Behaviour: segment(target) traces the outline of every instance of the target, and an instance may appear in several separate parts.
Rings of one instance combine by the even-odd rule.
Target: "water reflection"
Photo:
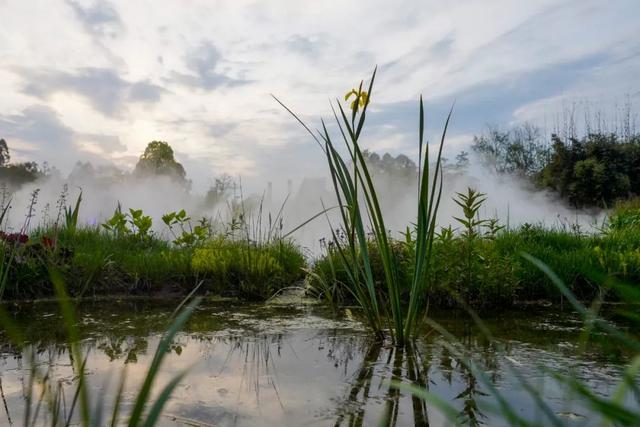
[[[320,307],[216,304],[210,303],[199,308],[181,335],[176,339],[155,387],[159,390],[178,372],[192,365],[190,374],[177,389],[167,407],[161,425],[316,425],[355,426],[379,424],[433,426],[445,425],[441,413],[421,400],[390,385],[392,381],[408,383],[428,389],[456,406],[461,423],[472,425],[499,425],[484,408],[489,400],[488,392],[461,360],[433,333],[404,349],[373,343],[359,322],[331,314]],[[496,339],[488,340],[468,322],[447,312],[438,320],[455,334],[491,383],[500,388],[522,414],[536,418],[534,406],[517,379],[504,367],[513,362],[519,363],[523,377],[544,384],[546,399],[557,413],[584,414],[584,406],[574,399],[569,399],[562,388],[536,366],[540,362],[556,371],[574,367],[578,376],[606,395],[619,373],[619,367],[595,348],[582,355],[575,354],[579,325],[571,315],[538,313],[488,320]],[[117,387],[118,373],[127,366],[125,398],[131,399],[145,373],[173,307],[173,302],[123,301],[118,304],[87,304],[80,307],[82,346],[87,355],[88,383],[108,411]],[[33,353],[35,363],[46,368],[68,401],[72,398],[76,379],[55,306],[44,305],[13,306],[14,315],[26,326],[29,345],[16,349],[0,336],[0,393],[3,403],[0,425],[8,425],[22,419],[28,387],[28,355]],[[589,420],[581,419],[582,424],[589,425]]]

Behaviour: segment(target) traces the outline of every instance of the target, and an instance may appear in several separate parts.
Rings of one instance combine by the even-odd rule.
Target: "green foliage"
[[[7,143],[4,139],[0,139],[0,167],[5,167],[10,161],[10,155]]]
[[[152,219],[150,216],[144,215],[142,209],[129,209],[129,222],[131,226],[131,229],[133,236],[139,239],[148,239],[152,225]]]
[[[561,296],[546,275],[532,264],[523,262],[518,253],[525,252],[543,260],[567,285],[569,290],[583,300],[601,296],[610,301],[618,301],[619,295],[598,285],[598,278],[606,277],[631,283],[640,283],[640,228],[633,227],[611,230],[606,233],[597,235],[583,235],[573,231],[546,229],[539,226],[524,226],[519,229],[508,231],[502,230],[492,235],[477,233],[470,247],[466,232],[458,235],[450,227],[442,228],[434,240],[433,253],[433,264],[430,275],[429,302],[438,306],[475,306],[508,307],[518,302],[542,300],[561,302]],[[334,246],[328,246],[325,255],[314,264],[308,285],[317,290],[322,289],[326,294],[327,284],[348,282],[348,273],[340,263],[340,255]],[[405,233],[404,241],[391,240],[395,258],[399,260],[398,276],[405,282],[412,273],[413,259],[415,255],[415,242]],[[383,293],[384,274],[376,243],[370,240],[368,246],[377,293]],[[349,293],[335,292],[330,298],[340,303],[353,303],[353,298]],[[483,228],[490,230],[486,222]]]
[[[621,141],[615,134],[591,134],[581,139],[573,138],[565,140],[553,135],[553,153],[550,161],[541,172],[539,180],[541,186],[554,189],[576,207],[595,206],[607,207],[620,199],[630,198],[640,187],[640,136],[634,136]]]
[[[204,247],[194,249],[192,261],[192,267],[194,271],[211,281],[214,290],[224,289],[228,292],[235,292],[244,298],[261,300],[269,297],[280,289],[303,279],[305,263],[303,256],[290,242],[282,241],[274,243],[258,245],[253,243],[241,241],[232,241],[226,238],[220,237],[210,242]]]
[[[9,148],[6,140],[0,138],[0,182],[6,183],[11,187],[19,187],[24,184],[32,182],[44,175],[46,171],[41,170],[36,162],[10,163],[11,158]]]
[[[136,239],[143,240],[148,240],[151,234],[152,220],[150,216],[144,215],[142,209],[129,209],[128,213],[123,213],[119,203],[118,206],[114,212],[113,216],[101,226],[110,233],[118,237],[130,236]]]
[[[134,174],[141,177],[158,176],[168,176],[187,186],[186,173],[182,165],[175,160],[173,150],[167,142],[161,141],[152,141],[147,146],[135,167]]]
[[[487,221],[479,219],[479,210],[483,203],[486,199],[485,194],[478,192],[471,188],[468,188],[466,194],[462,193],[456,193],[458,197],[453,201],[462,209],[464,218],[456,217],[453,218],[465,227],[465,235],[470,238],[476,237],[479,228]]]
[[[119,203],[112,217],[104,223],[102,225],[103,228],[109,232],[117,236],[124,236],[130,234],[131,232],[128,226],[128,222],[126,216],[122,211],[120,204]]]
[[[636,197],[625,201],[620,201],[615,204],[614,208],[610,214],[608,220],[608,225],[611,230],[621,230],[629,228],[640,228],[640,197]]]
[[[169,229],[174,238],[173,243],[179,246],[192,246],[204,243],[212,235],[211,225],[206,218],[202,218],[199,225],[192,227],[191,222],[191,218],[187,216],[186,211],[183,209],[178,212],[171,212],[162,216],[162,220]],[[174,227],[179,228],[178,234]]]
[[[550,151],[547,145],[543,143],[539,129],[527,123],[504,131],[494,127],[490,127],[487,133],[479,136],[474,136],[472,149],[481,155],[484,162],[494,168],[497,173],[513,173],[534,179],[540,171],[548,164],[550,157]]]
[[[490,128],[488,133],[474,138],[473,149],[482,156],[483,161],[491,166],[499,173],[515,173],[526,177],[540,187],[553,189],[564,199],[578,208],[597,206],[602,207],[610,206],[618,200],[625,199],[636,195],[640,186],[640,135],[625,134],[621,137],[614,133],[590,133],[580,138],[576,137],[562,138],[557,135],[552,135],[550,145],[543,141],[537,128],[525,124],[506,131]]]
[[[76,201],[75,206],[72,210],[71,207],[65,209],[65,225],[67,229],[71,231],[75,231],[77,227],[78,221],[79,210],[82,199],[82,192],[81,190]]]

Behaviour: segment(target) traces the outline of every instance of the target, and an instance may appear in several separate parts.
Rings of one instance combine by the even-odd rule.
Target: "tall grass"
[[[340,135],[349,157],[342,157],[323,120],[317,137],[300,118],[276,98],[278,102],[297,119],[322,148],[325,155],[339,209],[344,239],[332,230],[332,241],[337,249],[340,261],[348,274],[347,287],[364,311],[369,324],[379,339],[385,338],[385,325],[390,317],[388,330],[393,341],[402,347],[413,334],[418,323],[427,310],[426,293],[435,231],[436,217],[442,192],[442,177],[441,156],[451,112],[447,118],[434,165],[430,164],[428,144],[424,141],[424,109],[422,97],[419,104],[419,127],[418,131],[419,171],[417,218],[415,229],[415,244],[416,252],[408,303],[402,304],[401,293],[403,285],[398,275],[398,262],[392,247],[374,183],[361,148],[360,138],[365,122],[376,74],[374,69],[367,91],[363,91],[363,84],[348,93],[346,99],[355,93],[355,100],[351,104],[351,113],[347,113],[339,101],[335,101],[339,112],[331,105]],[[384,273],[385,293],[379,293],[374,277],[371,256],[368,245],[367,233],[372,235],[378,250]]]

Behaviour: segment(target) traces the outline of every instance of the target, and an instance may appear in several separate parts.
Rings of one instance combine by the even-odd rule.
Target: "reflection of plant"
[[[70,425],[72,419],[79,416],[82,426],[114,425],[124,424],[125,420],[120,411],[123,405],[126,370],[122,371],[111,414],[110,421],[105,416],[105,400],[101,396],[93,405],[87,382],[86,362],[88,357],[82,352],[77,314],[60,275],[56,270],[50,270],[50,276],[57,295],[68,345],[70,358],[76,383],[74,397],[69,407],[60,382],[54,383],[50,370],[43,372],[41,366],[36,363],[35,354],[32,347],[27,359],[30,366],[27,391],[25,395],[26,407],[24,425],[32,425],[48,423],[52,426]],[[168,328],[159,343],[146,375],[133,401],[132,409],[127,415],[127,424],[132,427],[155,425],[173,391],[186,375],[186,371],[181,372],[170,380],[152,400],[152,387],[158,376],[164,359],[171,350],[177,351],[172,344],[177,333],[182,328],[197,306],[199,300],[194,300],[176,316],[174,321]],[[0,323],[11,342],[19,347],[25,347],[26,340],[20,327],[15,324],[4,308],[0,307]]]
[[[604,391],[581,381],[570,366],[570,374],[560,374],[541,364],[537,368],[549,374],[567,388],[569,393],[580,398],[589,412],[586,417],[603,426],[637,426],[640,419],[640,411],[637,406],[638,392],[638,376],[640,372],[640,342],[637,337],[617,327],[611,322],[600,317],[598,311],[603,301],[598,296],[589,309],[578,301],[575,296],[556,274],[538,259],[525,254],[524,258],[542,271],[556,287],[582,319],[584,323],[581,334],[579,349],[586,350],[591,342],[601,342],[608,346],[617,345],[630,355],[630,361],[622,372],[620,380],[608,395],[603,395]],[[476,363],[472,354],[468,353],[458,339],[435,321],[430,320],[429,324],[443,336],[445,346],[464,365],[467,372],[468,388],[457,397],[470,396],[479,384],[485,388],[492,404],[483,403],[482,408],[509,425],[541,427],[551,425],[561,427],[575,424],[565,420],[561,415],[554,411],[544,396],[545,390],[527,380],[518,370],[516,366],[508,365],[509,371],[518,382],[522,392],[529,396],[533,406],[534,419],[530,419],[512,406],[505,393],[495,386],[491,378]],[[450,423],[460,425],[459,412],[448,402],[426,388],[396,383],[397,387],[410,392],[438,408]],[[638,290],[631,286],[607,279],[607,283],[618,291],[628,303],[638,303]],[[637,313],[619,309],[615,313],[637,327],[639,323]],[[465,404],[463,409],[468,418],[464,421],[473,423],[477,421],[476,411],[478,407],[475,401],[471,406]],[[473,317],[488,340],[492,340],[491,333],[477,316]]]

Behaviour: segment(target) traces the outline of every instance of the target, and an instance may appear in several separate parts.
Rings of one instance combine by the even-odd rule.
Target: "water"
[[[155,385],[156,392],[175,375],[188,368],[189,372],[167,404],[161,425],[270,426],[293,425],[378,425],[382,419],[397,425],[446,425],[438,409],[390,386],[390,379],[427,385],[430,390],[453,404],[464,422],[506,426],[485,407],[495,403],[488,391],[448,349],[443,339],[426,331],[410,350],[400,351],[389,345],[377,345],[351,311],[332,312],[325,307],[290,298],[267,304],[243,304],[225,301],[203,303],[175,342]],[[568,312],[537,308],[484,317],[494,339],[490,340],[461,312],[434,313],[434,318],[461,340],[492,385],[501,391],[518,413],[534,420],[541,418],[529,394],[523,390],[518,375],[539,389],[553,412],[574,425],[597,425],[598,420],[590,418],[583,402],[553,378],[553,373],[572,374],[605,396],[612,390],[626,355],[594,346],[582,352],[579,341],[580,319]],[[82,303],[78,310],[92,396],[109,410],[122,369],[126,366],[125,412],[143,379],[161,335],[177,302],[152,300],[109,300]],[[68,406],[72,399],[75,380],[56,303],[15,304],[9,307],[23,325],[29,341],[27,348],[17,349],[9,345],[3,333],[0,337],[0,375],[4,404],[0,411],[0,425],[21,425],[29,370],[26,355],[35,349],[37,362],[43,369],[49,367],[52,377],[60,382]]]

